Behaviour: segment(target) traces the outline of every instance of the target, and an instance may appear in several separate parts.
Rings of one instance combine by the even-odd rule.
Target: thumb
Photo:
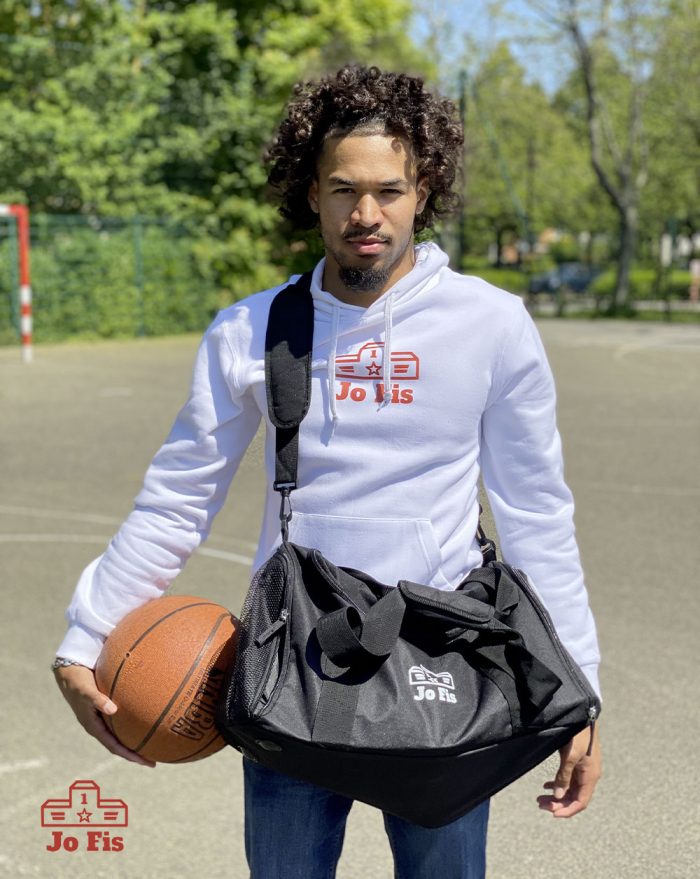
[[[83,692],[84,697],[92,706],[92,708],[106,715],[112,715],[117,712],[118,706],[104,693],[98,688],[97,683],[94,678],[90,681],[86,682]]]
[[[102,693],[98,693],[96,698],[94,700],[94,705],[102,714],[112,715],[116,713],[118,709],[117,705]]]

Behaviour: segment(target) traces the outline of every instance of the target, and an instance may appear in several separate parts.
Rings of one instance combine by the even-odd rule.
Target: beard
[[[390,276],[390,267],[381,268],[369,267],[356,267],[339,265],[339,277],[341,281],[348,290],[359,293],[375,292],[384,288]]]
[[[336,257],[338,264],[339,278],[347,289],[358,294],[378,292],[384,288],[391,274],[392,265],[378,266],[374,265],[364,266],[356,266],[344,264]],[[362,237],[356,233],[345,234],[345,239],[350,241]],[[374,236],[391,244],[391,239],[387,236],[375,235]]]

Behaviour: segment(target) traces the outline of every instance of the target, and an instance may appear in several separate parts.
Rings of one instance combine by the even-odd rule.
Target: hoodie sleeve
[[[573,523],[573,498],[564,480],[561,443],[556,423],[556,398],[553,378],[538,332],[523,306],[513,330],[506,340],[495,374],[488,404],[482,420],[482,474],[498,533],[503,559],[527,572],[550,614],[560,638],[598,693],[599,652],[595,625],[588,601]]]
[[[148,600],[160,596],[182,569],[189,556],[207,537],[213,520],[224,501],[231,481],[247,447],[254,436],[260,420],[260,412],[251,395],[236,387],[237,365],[222,322],[218,320],[205,334],[197,354],[189,399],[178,415],[169,435],[151,463],[133,510],[109,545],[104,554],[89,565],[81,576],[66,614],[69,628],[57,654],[93,667],[106,637],[122,617]]]

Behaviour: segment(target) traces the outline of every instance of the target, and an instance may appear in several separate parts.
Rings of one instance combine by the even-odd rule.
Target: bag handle
[[[322,617],[316,625],[316,634],[322,650],[335,665],[341,668],[347,668],[359,662],[384,659],[389,656],[398,638],[402,623],[406,606],[400,589],[392,589],[389,593],[373,605],[363,619],[355,606],[345,606]]]
[[[399,635],[405,611],[403,597],[398,589],[393,589],[373,605],[363,619],[357,608],[348,605],[324,616],[316,624],[315,632],[323,653],[335,668],[329,670],[327,662],[323,663],[324,675],[311,735],[312,741],[326,743],[347,743],[350,738],[360,692],[358,684],[372,675],[378,663],[383,661],[391,654]],[[333,677],[328,673],[335,670],[341,673]]]

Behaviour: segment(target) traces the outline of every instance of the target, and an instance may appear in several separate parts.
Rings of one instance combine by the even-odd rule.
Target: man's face
[[[392,135],[352,133],[346,136],[330,137],[325,143],[318,162],[317,175],[309,190],[309,205],[318,215],[326,253],[325,288],[343,301],[367,306],[409,271],[414,264],[413,233],[415,218],[425,205],[429,194],[425,179],[417,179],[415,163],[410,146],[404,139]]]

